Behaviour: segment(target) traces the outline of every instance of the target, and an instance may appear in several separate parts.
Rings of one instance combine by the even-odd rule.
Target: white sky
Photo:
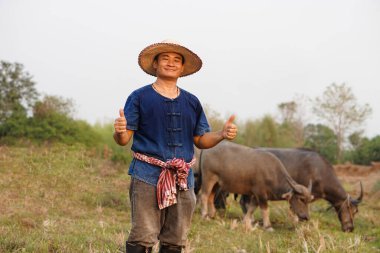
[[[154,81],[153,77],[146,75],[137,65],[137,56],[145,46],[168,38],[180,41],[200,56],[205,64],[199,73],[179,80],[179,86],[197,95],[201,102],[208,105],[223,116],[234,113],[242,120],[259,118],[266,114],[276,115],[278,103],[292,101],[297,94],[313,98],[321,95],[328,85],[334,82],[338,84],[345,83],[352,89],[360,105],[367,103],[374,109],[372,115],[365,123],[365,135],[371,137],[380,134],[380,0],[339,1],[329,0],[308,1],[294,0],[237,1],[223,0],[214,1],[194,0],[190,1],[168,0],[153,1],[99,0],[0,0],[0,60],[22,63],[26,71],[33,75],[37,90],[43,94],[64,96],[75,101],[78,118],[84,119],[91,123],[111,121],[118,115],[118,109],[124,106],[126,98],[134,89]]]

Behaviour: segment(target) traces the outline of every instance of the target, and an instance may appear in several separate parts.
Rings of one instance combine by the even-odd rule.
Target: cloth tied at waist
[[[159,209],[163,209],[167,207],[177,203],[176,194],[177,194],[176,185],[177,184],[180,190],[188,191],[187,183],[187,179],[190,168],[196,161],[195,157],[190,161],[192,162],[187,163],[182,159],[174,158],[165,162],[153,157],[148,156],[140,153],[134,153],[134,158],[148,163],[154,165],[161,167],[161,172],[158,180],[157,187],[157,197]]]

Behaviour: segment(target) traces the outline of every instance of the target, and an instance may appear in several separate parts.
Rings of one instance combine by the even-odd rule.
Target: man
[[[200,102],[195,96],[177,86],[178,78],[192,74],[198,71],[202,65],[201,59],[189,49],[175,42],[166,40],[149,46],[142,50],[139,56],[139,64],[143,71],[156,77],[156,81],[134,91],[128,98],[124,108],[119,111],[120,116],[115,121],[114,126],[115,130],[114,139],[120,145],[126,145],[133,136],[132,150],[134,151],[134,157],[128,172],[132,176],[129,195],[131,203],[132,227],[126,245],[127,253],[151,252],[153,245],[160,240],[160,253],[181,252],[185,244],[196,202],[194,191],[194,176],[191,167],[194,162],[194,144],[201,149],[211,148],[224,139],[233,140],[237,134],[237,127],[233,123],[234,115],[227,121],[221,131],[211,132]]]

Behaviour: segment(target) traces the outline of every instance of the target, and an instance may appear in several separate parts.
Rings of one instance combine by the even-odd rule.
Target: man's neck
[[[153,89],[154,89],[160,94],[165,97],[172,99],[176,98],[179,94],[179,89],[177,86],[177,81],[170,81],[157,78],[156,82],[152,84]]]
[[[169,91],[176,90],[177,88],[177,79],[169,79],[171,80],[158,78],[157,79],[155,82],[155,84],[158,88],[159,87],[164,90]]]

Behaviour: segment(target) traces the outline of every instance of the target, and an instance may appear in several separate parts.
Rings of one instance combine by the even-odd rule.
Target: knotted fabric
[[[162,209],[177,203],[176,194],[177,194],[176,185],[177,184],[180,190],[188,191],[187,183],[187,179],[190,168],[194,164],[196,159],[194,157],[188,164],[182,159],[174,158],[165,162],[153,157],[148,156],[140,153],[134,153],[134,158],[148,163],[154,165],[161,167],[161,172],[158,180],[157,187],[157,197],[159,209]]]

